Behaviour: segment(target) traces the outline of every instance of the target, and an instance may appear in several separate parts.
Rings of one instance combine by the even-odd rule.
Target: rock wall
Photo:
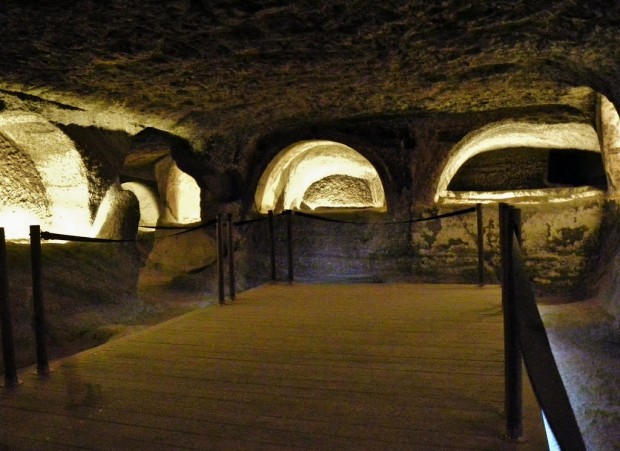
[[[105,333],[99,326],[117,321],[122,317],[130,319],[140,314],[144,306],[137,298],[137,287],[141,261],[135,243],[44,243],[42,245],[42,281],[50,358],[57,358],[62,350],[69,348],[77,351],[104,341],[108,336],[92,336],[91,334]],[[36,355],[32,323],[32,284],[30,266],[30,246],[26,243],[8,242],[7,246],[8,262],[9,297],[12,315],[18,366],[30,365]]]
[[[296,216],[294,222],[295,279],[315,282],[359,280],[478,283],[478,265],[476,215],[471,214],[412,224],[380,225],[376,222],[395,222],[440,214],[464,208],[471,205],[436,205],[433,200],[436,192],[436,181],[451,150],[465,135],[487,123],[502,120],[500,113],[494,116],[484,115],[469,115],[445,117],[421,117],[404,121],[389,119],[382,121],[317,125],[311,129],[293,129],[256,141],[263,155],[272,155],[293,142],[311,137],[340,140],[364,155],[378,168],[388,200],[388,213],[368,215],[357,213],[329,215],[330,218],[370,223],[365,225],[358,225],[316,221]],[[599,226],[604,214],[602,195],[597,199],[578,199],[557,203],[543,198],[532,204],[522,204],[524,249],[537,291],[543,295],[559,294],[578,295],[588,291],[585,286],[592,269],[592,256],[598,247]],[[257,269],[265,276],[241,278],[249,283],[260,283],[268,279],[268,248],[265,231],[258,233],[248,229],[239,240],[239,260],[248,259],[248,268]],[[487,283],[499,283],[500,272],[498,208],[490,204],[484,207],[485,274]],[[284,225],[276,223],[278,264],[278,279],[286,279],[287,266]],[[522,113],[531,121],[544,123],[547,119],[553,123],[560,120],[562,112],[547,116],[548,111],[537,115]],[[255,162],[254,179],[250,170],[247,185],[252,187],[269,160]],[[253,199],[241,198],[241,211],[250,213],[254,211]],[[580,120],[572,111],[571,120]],[[584,115],[581,120],[591,120]],[[246,246],[252,250],[241,250]]]
[[[391,215],[329,215],[330,219],[367,223],[343,223],[323,221],[297,215],[293,219],[294,280],[309,282],[384,282],[407,281],[422,283],[478,283],[477,218],[475,212],[462,215],[411,224],[400,224]],[[605,213],[605,203],[601,201],[581,200],[558,204],[522,205],[523,252],[537,293],[542,296],[558,295],[581,297],[593,294],[592,280],[597,277],[594,260],[599,249],[600,225]],[[246,226],[239,234],[235,255],[240,262],[237,267],[241,273],[250,269],[251,273],[242,276],[238,283],[252,286],[269,280],[269,237],[266,222]],[[501,272],[498,209],[496,205],[483,206],[484,262],[486,283],[499,283]],[[282,281],[288,278],[287,239],[287,216],[276,216],[275,225],[277,278]],[[454,207],[420,211],[420,218],[455,211]]]
[[[477,221],[475,212],[456,216],[414,224],[411,231],[411,239],[412,258],[410,263],[412,280],[423,283],[478,283]],[[484,212],[485,244],[485,276],[488,283],[498,283],[497,270],[498,232],[496,228],[496,220],[487,208]],[[459,208],[434,208],[421,211],[417,217],[429,217],[457,210]]]
[[[45,187],[33,162],[27,155],[16,148],[5,138],[0,133],[0,169],[2,176],[2,183],[0,183],[0,226],[4,227],[7,238],[27,238],[27,227],[41,219],[48,223],[50,218],[49,204],[46,193]]]
[[[589,283],[596,269],[594,262],[600,247],[600,227],[605,211],[605,201],[580,200],[562,204],[546,204],[522,206],[523,247],[527,264],[536,287],[543,293],[572,292],[579,297],[595,294]]]
[[[437,180],[452,149],[464,136],[486,124],[516,117],[533,122],[589,121],[593,118],[583,111],[549,108],[540,111],[524,110],[499,111],[494,113],[441,116],[420,115],[403,118],[364,118],[293,126],[263,135],[239,137],[234,149],[217,149],[207,158],[193,157],[185,146],[180,151],[175,136],[147,128],[132,141],[124,132],[107,132],[90,127],[63,126],[81,152],[89,175],[89,189],[99,197],[90,199],[90,211],[99,211],[96,221],[103,235],[129,237],[137,225],[135,197],[119,189],[118,177],[130,177],[158,188],[163,223],[179,223],[210,219],[219,213],[233,212],[235,219],[255,216],[254,194],[263,171],[278,152],[296,142],[313,139],[328,139],[350,146],[370,161],[379,173],[386,196],[387,213],[329,213],[330,217],[366,224],[324,222],[298,216],[294,220],[295,280],[318,281],[399,281],[476,283],[478,267],[476,243],[476,218],[473,214],[420,223],[383,224],[448,212],[463,206],[439,206],[434,203]],[[600,201],[575,201],[570,203],[527,205],[523,211],[525,250],[535,283],[541,293],[579,291],[597,242],[597,226],[603,215]],[[150,246],[145,269],[158,272],[168,281],[180,280],[201,273],[199,286],[213,285],[215,263],[213,230],[209,230],[165,239],[166,232],[158,232]],[[257,224],[237,228],[235,242],[239,288],[245,288],[269,280],[269,246],[265,231]],[[484,207],[485,272],[488,283],[498,282],[499,270],[497,207]],[[276,222],[278,278],[285,279],[287,270],[284,218]],[[189,197],[182,190],[179,167],[192,182],[193,203],[190,211],[183,210],[180,203]],[[98,206],[108,203],[112,208],[111,218],[105,218]],[[109,195],[100,194],[104,187]],[[198,185],[202,190],[198,200]]]
[[[535,288],[540,295],[551,295],[556,294],[582,296],[594,294],[590,282],[595,275],[596,267],[594,262],[599,249],[600,226],[605,214],[605,201],[595,200],[576,200],[571,202],[516,205],[521,211],[522,221],[523,252]],[[416,225],[412,234],[414,260],[412,272],[416,280],[436,282],[447,281],[476,284],[478,275],[476,223],[476,214],[469,214]],[[483,220],[485,259],[485,278],[490,283],[498,283],[501,276],[499,229],[499,214],[497,205],[484,205],[483,210]]]
[[[620,226],[620,206],[617,200],[608,200],[605,205],[603,219],[600,229],[600,244],[598,250],[592,257],[592,275],[589,281],[592,287],[597,293],[607,312],[615,317],[616,330],[620,332]]]

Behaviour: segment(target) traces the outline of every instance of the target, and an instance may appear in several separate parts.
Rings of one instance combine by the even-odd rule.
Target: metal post
[[[512,208],[505,204],[500,204],[499,208],[500,216],[500,229],[502,264],[502,302],[504,317],[504,342],[505,364],[505,392],[506,438],[511,441],[517,441],[523,434],[522,416],[522,360],[519,342],[516,312],[517,308],[514,287],[514,271],[512,263],[513,244],[513,235],[515,231],[514,212]]]
[[[482,206],[479,202],[477,205],[476,203],[477,223],[477,238],[478,260],[478,266],[479,284],[481,287],[485,285],[484,254],[484,246],[483,223],[483,217]]]
[[[224,282],[224,267],[223,244],[223,240],[222,219],[221,215],[217,215],[216,222],[216,233],[217,267],[218,289],[218,299],[220,305],[224,305],[225,301]]]
[[[37,374],[44,376],[50,374],[46,343],[46,326],[43,299],[42,281],[41,248],[41,233],[39,225],[30,225],[30,232],[31,256],[32,280],[32,287],[34,314],[37,362]]]
[[[9,295],[8,274],[7,255],[6,250],[5,231],[3,227],[0,227],[0,322],[2,338],[2,346],[6,388],[11,388],[19,385],[16,367],[14,346],[12,322],[10,310]]]
[[[270,246],[270,261],[271,279],[274,283],[276,280],[276,269],[275,246],[275,240],[274,225],[274,221],[273,210],[269,210],[268,214]]]
[[[227,249],[228,253],[229,273],[229,291],[230,299],[234,301],[236,299],[235,274],[234,254],[233,241],[233,229],[232,214],[228,212],[227,219]]]
[[[511,207],[513,229],[520,247],[523,245],[522,228],[521,230],[522,219],[521,210],[515,207]]]
[[[293,252],[293,218],[294,212],[289,209],[287,217],[287,244],[288,266],[288,281],[292,284],[294,280],[294,275]]]

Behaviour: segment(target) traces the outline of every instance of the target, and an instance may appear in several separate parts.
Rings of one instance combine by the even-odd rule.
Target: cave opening
[[[606,190],[606,177],[600,153],[574,149],[511,148],[477,154],[462,165],[448,185],[448,189],[452,191],[489,191],[541,189],[560,187],[569,187],[590,186]]]
[[[259,182],[255,197],[256,206],[259,212],[266,213],[270,210],[277,212],[285,210],[314,211],[349,211],[368,210],[384,212],[387,208],[383,186],[377,170],[365,157],[355,150],[341,143],[323,140],[298,142],[288,147],[275,156],[263,173]]]
[[[498,202],[512,199],[521,202],[533,202],[546,201],[559,202],[579,198],[603,196],[607,186],[606,174],[597,133],[591,125],[579,123],[546,124],[527,122],[505,121],[491,124],[468,134],[451,150],[437,185],[435,201],[453,203]]]

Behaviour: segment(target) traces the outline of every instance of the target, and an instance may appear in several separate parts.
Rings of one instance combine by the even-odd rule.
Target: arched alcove
[[[8,159],[3,162],[5,166],[2,191],[12,193],[3,199],[0,215],[10,238],[28,238],[28,225],[38,224],[52,232],[82,235],[90,235],[92,222],[90,204],[90,196],[87,170],[80,154],[71,140],[58,128],[38,114],[21,111],[0,113],[0,139]],[[13,183],[24,176],[20,183]]]
[[[137,199],[138,199],[140,211],[140,217],[139,226],[152,226],[156,225],[160,216],[160,201],[156,192],[144,183],[136,182],[126,182],[121,185],[122,189],[133,192]]]
[[[159,194],[162,202],[161,208],[162,214],[162,218],[165,223],[182,224],[189,224],[201,221],[201,190],[194,178],[181,170],[169,155],[157,163],[155,167],[156,176]]]
[[[548,124],[508,121],[489,125],[471,133],[452,149],[437,184],[435,201],[451,203],[492,202],[518,198],[523,201],[561,201],[579,198],[601,196],[604,192],[600,186],[605,185],[604,176],[598,136],[592,125],[581,123]],[[491,180],[485,185],[484,173],[493,164],[497,172],[503,165],[503,180]],[[475,183],[467,182],[467,177]]]
[[[365,157],[355,150],[343,144],[325,140],[314,140],[295,143],[277,154],[264,171],[256,190],[255,201],[258,210],[263,213],[273,210],[277,212],[288,209],[312,211],[323,210],[336,210],[369,209],[379,211],[386,211],[386,204],[384,190],[379,176],[375,168]]]

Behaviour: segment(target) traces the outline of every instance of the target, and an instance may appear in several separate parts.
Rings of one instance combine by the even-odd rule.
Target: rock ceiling
[[[580,110],[582,99],[575,87],[588,86],[620,105],[620,2],[567,0],[551,1],[516,0],[491,2],[482,0],[408,1],[307,0],[298,2],[219,0],[179,0],[162,2],[149,0],[69,1],[4,0],[0,5],[0,88],[9,109],[15,93],[31,110],[44,110],[60,123],[66,115],[133,132],[150,125],[190,139],[198,149],[211,139],[235,134],[250,135],[275,130],[286,125],[360,117],[377,117],[532,108],[557,105]]]

